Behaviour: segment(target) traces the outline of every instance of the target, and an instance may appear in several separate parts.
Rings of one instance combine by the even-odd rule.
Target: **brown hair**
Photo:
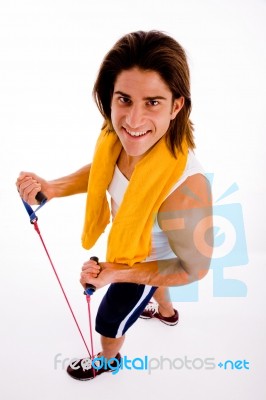
[[[147,32],[141,31],[133,32],[126,35],[116,42],[112,49],[106,55],[100,67],[93,91],[94,98],[99,109],[105,120],[105,124],[110,130],[113,130],[111,119],[111,100],[113,95],[114,85],[118,74],[124,70],[128,70],[134,67],[137,67],[143,70],[149,70],[156,71],[166,83],[171,91],[174,99],[184,96],[184,105],[177,115],[175,119],[171,121],[166,136],[167,144],[173,155],[176,156],[176,150],[182,150],[181,143],[185,138],[189,148],[193,149],[195,146],[193,136],[193,125],[189,118],[191,110],[190,83],[190,74],[185,52],[178,42],[171,37],[159,31],[152,30]]]

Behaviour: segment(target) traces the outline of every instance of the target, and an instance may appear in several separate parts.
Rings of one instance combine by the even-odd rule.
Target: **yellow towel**
[[[151,252],[151,232],[155,217],[162,203],[173,186],[181,176],[186,166],[188,150],[186,143],[182,144],[183,153],[179,152],[177,159],[172,156],[166,144],[165,137],[162,137],[150,151],[136,165],[130,180],[121,205],[113,221],[108,240],[106,260],[110,262],[124,263],[131,266],[135,263],[143,261]],[[89,249],[93,246],[106,227],[110,220],[110,212],[106,194],[107,189],[112,180],[116,163],[122,148],[121,142],[115,132],[107,134],[103,129],[97,141],[89,178],[85,218],[82,240],[83,247]]]

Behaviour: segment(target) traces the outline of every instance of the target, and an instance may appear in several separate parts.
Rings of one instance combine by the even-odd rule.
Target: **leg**
[[[159,306],[158,310],[162,316],[166,317],[170,317],[174,315],[175,313],[172,303],[170,299],[169,291],[167,287],[161,287],[157,288],[153,296],[153,297],[158,304]]]
[[[99,355],[103,356],[108,359],[116,357],[116,356],[119,352],[123,344],[125,339],[125,335],[122,336],[118,338],[110,338],[103,336],[101,336],[102,351]]]
[[[149,286],[127,283],[120,283],[116,284],[111,284],[102,300],[97,312],[96,321],[96,331],[101,335],[103,342],[106,346],[106,349],[102,348],[105,353],[110,352],[109,346],[111,346],[111,352],[113,352],[112,346],[117,346],[113,343],[120,343],[116,340],[123,337],[128,329],[133,325],[153,295],[156,289],[157,288]]]
[[[100,356],[103,356],[108,359],[116,357],[123,345],[125,338],[125,333],[138,318],[140,314],[154,293],[156,289],[155,287],[127,283],[125,284],[112,284],[109,288],[99,307],[96,320],[96,331],[101,334],[102,351],[100,352]]]
[[[111,284],[100,305],[97,313],[96,322],[96,330],[101,336],[102,351],[96,357],[108,360],[115,358],[120,361],[121,356],[119,352],[125,340],[125,333],[137,319],[153,295],[156,288],[149,286],[125,283]],[[92,360],[87,358],[75,361],[68,366],[67,371],[71,377],[80,380],[90,380],[104,372],[112,370],[108,367],[98,365],[98,369],[92,366]]]

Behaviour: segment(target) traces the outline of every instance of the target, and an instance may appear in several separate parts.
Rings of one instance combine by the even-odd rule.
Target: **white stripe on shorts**
[[[143,293],[141,297],[135,306],[131,311],[124,319],[120,324],[117,331],[116,338],[120,337],[123,335],[122,333],[127,322],[131,316],[149,293],[152,287],[154,286],[146,285],[145,286]]]

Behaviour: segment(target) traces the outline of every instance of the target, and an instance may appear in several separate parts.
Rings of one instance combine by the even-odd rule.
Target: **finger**
[[[32,173],[26,172],[20,172],[20,173],[16,181],[17,186],[21,185],[25,180],[32,179],[37,181],[38,180],[36,175]]]
[[[28,176],[26,176],[22,179],[17,178],[19,179],[17,179],[16,184],[19,190],[20,190],[23,184],[26,184],[26,182],[30,182],[30,181],[32,178]]]
[[[93,283],[97,278],[97,276],[98,275],[94,274],[89,274],[81,273],[80,278],[80,282],[82,285],[91,284],[95,284]],[[95,277],[94,275],[95,275],[96,275]]]
[[[17,179],[16,183],[19,184],[26,178],[29,177],[29,174],[25,172],[20,172],[20,173]]]
[[[19,183],[19,191],[23,193],[23,191],[29,187],[30,185],[34,185],[39,184],[36,180],[31,177],[26,177],[21,181]]]
[[[89,269],[85,269],[87,270],[84,270],[80,273],[85,275],[84,276],[90,277],[91,276],[95,278],[98,278],[96,277],[100,274],[98,273],[100,272]]]
[[[91,270],[93,272],[99,273],[101,269],[101,267],[99,265],[92,261],[88,261],[84,263],[82,267],[82,271]]]
[[[31,178],[30,179],[23,180],[25,181],[20,185],[19,190],[19,192],[24,201],[29,202],[27,203],[35,204],[36,202],[35,198],[38,192],[41,191],[41,184]]]
[[[31,180],[28,181],[21,185],[20,190],[20,194],[21,192],[22,196],[26,196],[29,197],[34,195],[35,198],[35,196],[41,189],[41,184],[38,183],[38,182]]]
[[[94,275],[98,276],[100,272],[100,270],[88,267],[82,267],[82,270],[81,271],[87,274],[96,274]]]

